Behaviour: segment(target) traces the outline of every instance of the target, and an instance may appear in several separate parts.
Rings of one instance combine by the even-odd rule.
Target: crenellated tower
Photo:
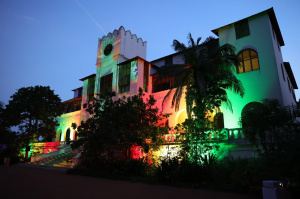
[[[118,71],[118,64],[120,63],[138,56],[146,60],[146,52],[147,42],[145,42],[140,38],[133,34],[128,30],[126,32],[122,25],[118,30],[116,28],[113,33],[109,33],[105,36],[98,40],[98,45],[96,65],[97,67],[95,83],[95,94],[100,93],[100,88],[101,80],[103,84],[108,81],[112,79],[112,90],[117,91]]]

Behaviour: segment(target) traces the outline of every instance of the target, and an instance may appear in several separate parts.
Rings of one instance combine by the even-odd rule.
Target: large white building
[[[239,129],[239,122],[243,108],[248,104],[254,102],[260,102],[266,98],[270,99],[275,98],[282,102],[283,105],[291,105],[296,103],[294,89],[298,88],[289,62],[284,62],[282,57],[281,48],[284,44],[283,39],[273,8],[264,11],[213,30],[211,31],[219,38],[219,46],[228,43],[236,47],[236,52],[243,61],[237,69],[236,77],[241,81],[245,89],[245,94],[243,98],[229,90],[227,92],[232,104],[233,112],[228,109],[224,106],[221,106],[223,114],[218,114],[213,117],[220,122],[219,126],[225,129],[229,134],[237,139],[243,137]],[[63,103],[64,105],[64,114],[57,118],[59,123],[57,130],[57,134],[56,141],[64,141],[70,132],[70,139],[75,139],[75,132],[71,127],[72,122],[80,126],[80,122],[86,120],[89,116],[82,107],[82,105],[89,102],[97,93],[107,89],[113,89],[117,94],[116,98],[137,94],[139,88],[143,88],[147,95],[152,94],[157,100],[157,107],[161,108],[162,100],[168,91],[168,86],[163,86],[154,88],[152,83],[153,79],[153,75],[159,67],[172,64],[185,64],[183,59],[179,52],[151,61],[146,61],[146,53],[147,43],[121,26],[120,28],[99,39],[96,66],[96,73],[81,79],[83,86],[74,90],[74,98]],[[185,102],[183,99],[177,112],[171,106],[164,109],[165,113],[172,113],[168,122],[171,127],[184,121],[186,117]],[[170,143],[174,140],[174,136],[170,135],[167,139]]]

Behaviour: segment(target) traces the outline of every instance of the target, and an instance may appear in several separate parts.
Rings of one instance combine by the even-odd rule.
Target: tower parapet
[[[141,38],[138,38],[136,34],[132,34],[130,30],[126,31],[124,27],[122,26],[117,30],[116,28],[111,34],[111,32],[101,38],[98,39],[98,47],[96,64],[98,67],[103,65],[106,60],[110,60],[112,61],[119,60],[119,62],[122,62],[135,57],[138,56],[144,59],[146,59],[146,52],[147,42],[142,40]],[[110,64],[112,63],[108,63],[108,65]]]

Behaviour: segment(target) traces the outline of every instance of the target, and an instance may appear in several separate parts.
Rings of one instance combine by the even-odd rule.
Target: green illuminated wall
[[[233,113],[229,108],[222,104],[221,108],[224,114],[224,128],[239,128],[239,122],[242,110],[247,103],[254,102],[259,102],[263,99],[268,98],[275,98],[281,100],[286,105],[291,103],[290,96],[287,100],[284,96],[288,96],[288,89],[280,74],[279,67],[282,61],[282,57],[273,32],[268,10],[252,16],[248,18],[250,35],[237,39],[236,38],[234,23],[228,25],[215,30],[219,38],[220,46],[228,43],[234,45],[237,53],[245,49],[254,49],[258,54],[260,69],[258,70],[237,74],[237,78],[241,81],[245,89],[245,95],[243,98],[229,90],[227,92],[232,105]],[[83,85],[82,104],[88,103],[88,90],[93,80],[95,94],[100,92],[101,77],[113,73],[112,88],[117,94],[116,98],[138,94],[138,88],[143,88],[144,63],[146,58],[146,42],[144,42],[134,34],[121,27],[98,40],[98,44],[95,79],[90,78],[84,79]],[[176,124],[181,122],[184,116],[186,117],[185,97],[183,94],[179,109],[176,113],[175,109],[169,105],[162,107],[162,100],[168,91],[160,91],[162,92],[153,93],[154,97],[157,101],[156,106],[165,113],[172,113],[168,119],[168,123],[170,127],[175,127]],[[60,124],[57,128],[58,133],[60,129],[62,133],[61,141],[65,139],[65,132],[70,127],[73,122],[79,125],[80,121],[84,121],[90,116],[82,109],[82,111],[65,114],[58,118]],[[119,67],[123,64],[130,64],[131,68],[130,83],[130,91],[125,93],[119,93],[118,86]],[[248,144],[222,143],[219,153],[221,157],[234,154],[241,154],[245,151],[251,151]],[[178,54],[173,56],[173,63],[182,63]],[[164,58],[151,62],[162,67]],[[105,53],[105,48],[112,44],[112,51],[109,53]],[[152,88],[149,86],[148,93],[145,93],[145,99],[152,93]],[[148,86],[152,84],[152,76],[150,76]],[[166,148],[163,148],[161,153],[166,154]],[[149,66],[149,73],[155,70]],[[176,133],[176,132],[170,130],[169,134]],[[71,130],[71,137],[75,131]],[[177,149],[173,148],[174,155]]]
[[[245,96],[242,98],[230,91],[227,92],[230,100],[231,100],[233,109],[233,114],[229,109],[222,105],[222,109],[224,113],[224,118],[225,128],[235,128],[239,126],[238,123],[243,108],[247,103],[256,101],[259,102],[265,98],[276,98],[282,101],[282,95],[278,75],[276,61],[272,39],[272,30],[270,27],[270,20],[267,12],[262,13],[248,18],[248,22],[250,31],[250,35],[236,40],[234,24],[231,24],[222,28],[218,29],[218,32],[220,45],[227,43],[234,45],[237,53],[244,49],[250,48],[255,50],[258,54],[260,69],[248,72],[237,74],[237,78],[241,81],[245,89]]]

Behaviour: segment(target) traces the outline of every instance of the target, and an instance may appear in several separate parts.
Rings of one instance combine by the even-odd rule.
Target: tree
[[[239,65],[239,60],[235,53],[235,49],[233,45],[227,44],[220,46],[218,40],[212,37],[208,37],[203,43],[200,43],[201,38],[198,38],[196,43],[189,32],[188,39],[188,47],[184,43],[180,43],[178,40],[174,40],[172,45],[176,52],[180,52],[184,59],[186,64],[184,65],[168,65],[161,67],[158,71],[158,78],[156,79],[156,83],[160,82],[163,79],[172,77],[174,80],[174,88],[169,91],[163,101],[163,105],[172,96],[172,102],[175,106],[176,110],[178,110],[182,94],[186,90],[186,102],[188,117],[191,118],[191,109],[196,103],[197,98],[205,99],[205,102],[208,107],[220,107],[222,102],[227,102],[230,108],[230,102],[225,91],[228,89],[233,91],[243,97],[244,93],[244,89],[240,81],[235,77],[235,68]],[[199,93],[195,97],[195,93]]]
[[[300,136],[299,131],[299,124],[296,119],[297,113],[295,107],[286,107],[282,106],[280,102],[276,99],[264,99],[261,103],[257,102],[253,102],[245,106],[242,112],[242,116],[240,122],[243,128],[243,132],[252,144],[257,148],[258,154],[267,159],[271,158],[282,158],[283,153],[287,152],[287,148],[295,144],[299,146],[299,140]]]
[[[19,150],[20,149],[18,140],[19,136],[14,132],[11,131],[7,123],[5,114],[7,113],[2,102],[0,102],[0,164],[2,164],[5,157],[9,157],[11,158],[11,162],[16,162],[18,158]]]
[[[173,88],[168,92],[163,101],[163,105],[164,107],[169,98],[172,98],[172,105],[175,105],[175,110],[178,110],[182,94],[185,93],[186,106],[188,118],[181,128],[183,128],[190,134],[186,134],[187,139],[186,139],[185,143],[189,143],[184,148],[191,150],[190,144],[202,142],[199,146],[198,144],[193,144],[196,148],[195,154],[199,154],[198,147],[203,147],[200,153],[203,153],[212,147],[204,147],[204,143],[207,143],[208,134],[207,131],[212,129],[214,124],[208,120],[208,114],[217,110],[223,101],[231,108],[231,103],[227,96],[226,90],[229,89],[243,97],[244,93],[244,89],[240,81],[235,77],[235,68],[239,65],[239,60],[235,53],[235,49],[233,45],[227,44],[220,46],[218,40],[212,37],[208,37],[202,44],[200,38],[195,42],[190,33],[188,36],[188,46],[176,40],[173,41],[173,48],[182,55],[185,61],[186,65],[174,65],[161,67],[158,71],[158,76],[155,83],[158,83],[166,78],[174,78],[173,84],[174,82]],[[196,160],[200,157],[196,155]]]
[[[86,157],[99,159],[104,158],[113,159],[114,153],[116,151],[121,151],[128,160],[131,156],[130,151],[131,146],[141,146],[146,153],[152,150],[158,149],[158,146],[163,143],[162,134],[166,129],[158,124],[168,115],[163,115],[159,113],[157,108],[153,108],[155,101],[152,95],[148,99],[144,99],[144,95],[140,88],[139,93],[140,94],[129,97],[124,97],[115,101],[113,99],[116,93],[111,93],[108,95],[100,95],[100,99],[95,99],[92,103],[87,105],[86,111],[90,113],[91,117],[87,121],[83,122],[78,127],[73,123],[73,127],[78,133],[79,139],[71,144],[73,148],[83,147],[83,155]]]
[[[40,136],[45,138],[50,135],[55,136],[55,128],[57,125],[56,117],[60,115],[60,105],[61,101],[57,94],[55,96],[53,89],[52,91],[48,85],[47,87],[41,86],[37,86],[33,87],[24,87],[19,89],[16,93],[11,96],[11,99],[6,107],[6,109],[9,114],[7,119],[10,126],[18,126],[19,132],[18,132],[21,137],[26,143],[28,149],[29,143],[29,141],[33,139],[38,139]],[[29,158],[28,157],[28,150],[27,148],[25,159]]]

